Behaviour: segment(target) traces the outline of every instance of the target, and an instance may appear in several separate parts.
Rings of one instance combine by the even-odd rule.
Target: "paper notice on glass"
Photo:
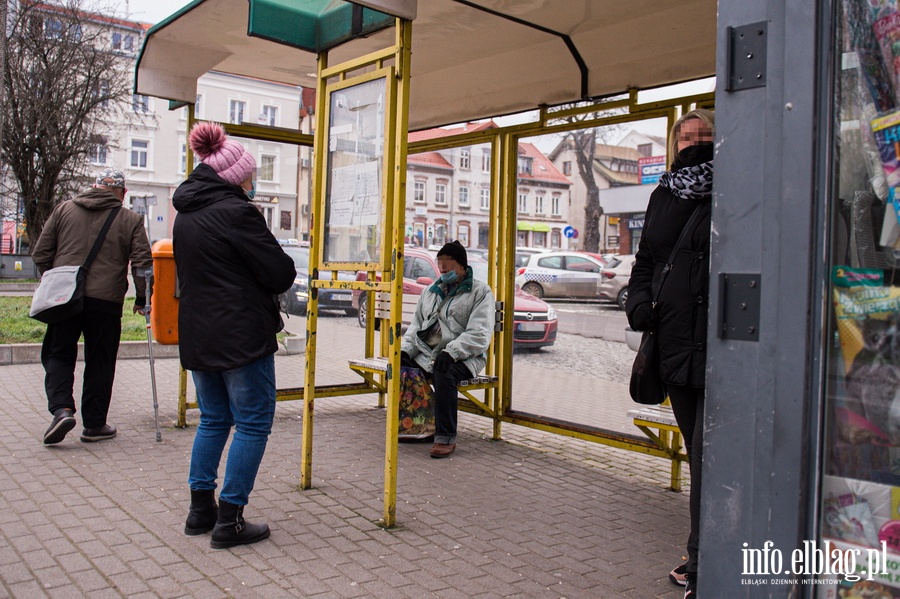
[[[378,224],[381,205],[380,161],[371,161],[333,169],[331,173],[331,182],[328,199],[330,203],[329,226],[365,226]]]

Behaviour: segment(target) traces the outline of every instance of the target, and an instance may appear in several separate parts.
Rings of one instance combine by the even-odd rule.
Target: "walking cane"
[[[146,321],[146,325],[150,367],[153,402],[156,430],[156,442],[162,442],[159,422],[157,390],[156,386],[155,367],[150,319],[151,300],[153,284],[153,267],[145,269],[144,274],[146,285],[146,304],[143,311]]]

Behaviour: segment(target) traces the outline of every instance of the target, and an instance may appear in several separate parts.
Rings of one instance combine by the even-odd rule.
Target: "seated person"
[[[486,364],[486,352],[490,344],[494,328],[495,308],[494,296],[486,283],[474,279],[472,269],[468,267],[466,250],[457,240],[443,246],[436,257],[442,277],[421,294],[414,316],[401,342],[402,364],[421,368],[431,375],[434,391],[435,437],[430,454],[432,458],[446,458],[454,452],[456,445],[458,398],[458,384],[478,374]]]

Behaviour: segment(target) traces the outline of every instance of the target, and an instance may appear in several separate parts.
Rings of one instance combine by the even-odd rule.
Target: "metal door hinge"
[[[718,338],[725,339],[759,341],[760,311],[761,298],[760,289],[760,274],[719,273],[719,307]]]
[[[766,86],[767,46],[767,22],[763,21],[757,23],[736,27],[727,27],[727,54],[726,69],[727,67],[726,91],[733,91]]]

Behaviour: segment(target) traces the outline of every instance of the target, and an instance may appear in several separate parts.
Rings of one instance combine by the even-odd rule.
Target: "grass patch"
[[[4,284],[31,283],[38,283],[40,279],[21,279],[8,278],[4,279],[0,279],[0,284]]]
[[[29,317],[31,302],[31,297],[0,297],[0,344],[23,343],[42,343],[47,325]],[[123,311],[122,331],[121,340],[126,341],[146,340],[146,320],[141,314],[131,314],[131,302],[126,302]]]
[[[42,343],[47,325],[29,317],[31,302],[31,297],[0,297],[0,344],[25,343]],[[146,321],[144,316],[131,313],[132,304],[127,297],[123,310],[122,333],[120,339],[124,341],[141,341],[146,340]],[[281,331],[277,336],[279,342],[282,343],[287,334]]]

